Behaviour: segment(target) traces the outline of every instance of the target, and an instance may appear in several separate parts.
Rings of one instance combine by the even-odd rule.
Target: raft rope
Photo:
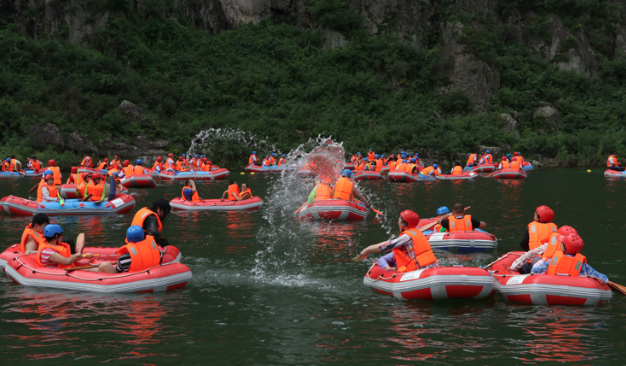
[[[486,269],[492,266],[492,265],[505,258],[509,256],[508,255],[511,253],[506,253],[506,254],[500,257],[494,261],[487,265],[482,268],[484,268]]]

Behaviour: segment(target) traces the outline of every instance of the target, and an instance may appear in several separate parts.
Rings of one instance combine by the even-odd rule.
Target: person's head
[[[584,243],[581,237],[577,234],[569,234],[564,237],[563,243],[564,249],[566,254],[574,255],[578,253],[583,249]]]
[[[100,173],[94,173],[92,177],[95,184],[99,183],[101,181],[102,177]]]
[[[169,158],[173,158],[174,156],[174,154],[173,153],[169,153],[168,156]]]
[[[37,160],[38,160],[36,156],[32,156],[34,157],[32,159],[36,161]]]
[[[116,178],[118,178],[119,177],[119,173],[117,172],[113,172],[112,175]]]
[[[372,148],[369,148],[369,151],[372,151]]]
[[[464,204],[460,203],[456,203],[453,207],[453,214],[456,216],[460,216],[465,214],[465,209]]]
[[[508,160],[506,156],[502,156],[501,160],[503,161],[503,162]]]
[[[238,183],[234,180],[231,180],[229,183],[229,185],[237,184]]]
[[[487,151],[486,149],[486,154],[490,154],[491,153],[489,149]]]
[[[155,200],[150,209],[151,211],[155,212],[161,221],[164,221],[171,210],[171,207],[168,201],[162,198]]]
[[[438,164],[436,163],[435,163],[431,166],[435,169],[437,169],[438,168]]]
[[[513,156],[514,155],[515,156],[519,156],[519,153],[518,152],[514,152]]]
[[[191,188],[192,186],[192,179],[187,179],[185,182],[186,187],[187,187]]]
[[[83,177],[84,181],[89,182],[92,180],[92,173],[88,172],[87,173],[83,173]]]
[[[415,153],[416,158],[419,158],[420,154],[419,156],[419,153]]]
[[[255,151],[253,151],[252,154],[255,155],[258,153]]]
[[[363,158],[364,163],[365,162],[369,162],[369,159],[367,158]]]
[[[33,216],[31,223],[31,228],[35,231],[39,233],[44,233],[44,230],[46,226],[50,223],[49,220],[48,216],[43,213],[38,213],[34,215]]]
[[[241,185],[241,191],[245,191],[248,187],[247,183],[243,182]]]
[[[212,161],[210,160],[206,160],[206,164],[208,165],[212,165]]]
[[[156,160],[158,161],[156,162],[162,162],[162,157],[160,156],[158,156]]]
[[[125,160],[122,164],[123,167],[128,167],[129,165],[129,160]]]
[[[137,159],[136,162],[137,165],[142,165],[143,162],[142,159]]]
[[[73,166],[71,169],[71,173],[75,174],[76,173],[78,172],[78,167]]]
[[[546,205],[542,205],[542,206],[537,207],[534,214],[534,220],[541,223],[550,223],[553,219],[555,215],[554,211]]]
[[[352,171],[349,169],[343,169],[341,175],[344,177],[350,178],[352,175]]]
[[[132,225],[127,229],[126,236],[126,240],[130,243],[137,243],[143,241],[145,238],[145,233],[142,227],[138,225]]]
[[[455,166],[461,166],[461,162],[458,162],[458,160],[455,164]]]
[[[184,152],[182,155],[183,158],[186,158],[186,154]]]
[[[199,156],[200,155],[196,154],[195,153],[194,158],[198,158]]]
[[[60,225],[54,224],[49,224],[45,226],[44,231],[44,236],[47,241],[52,243],[56,243],[62,240],[63,236],[63,230]]]
[[[275,153],[271,153],[271,155],[273,158],[276,154]]]
[[[416,163],[416,159],[415,158],[411,158],[410,161],[410,163]]]
[[[570,226],[566,225],[559,227],[557,231],[559,235],[565,236],[569,234],[578,234],[577,230]],[[558,240],[561,241],[563,240]]]
[[[512,157],[512,155],[510,154],[508,154],[506,155],[507,159],[511,159]]]
[[[270,155],[268,154],[267,154],[266,157],[268,160]]]
[[[413,211],[409,210],[401,211],[398,221],[399,228],[401,232],[418,226],[420,219],[418,214]]]
[[[115,155],[114,159],[115,157],[115,159],[119,159],[119,156]]]
[[[54,178],[52,174],[46,174],[44,177],[46,184],[50,185],[54,185]]]
[[[282,154],[281,157],[284,158],[285,156],[285,154]]]
[[[450,213],[450,211],[447,206],[443,206],[437,209],[437,216],[445,215]]]
[[[56,166],[56,163],[54,159],[50,159],[48,162],[48,165],[51,166]]]
[[[106,163],[108,163],[108,158],[104,158],[103,162]]]
[[[380,158],[384,159],[386,157],[384,156],[386,155],[382,154],[381,153]],[[377,158],[378,158],[378,157],[377,156]]]

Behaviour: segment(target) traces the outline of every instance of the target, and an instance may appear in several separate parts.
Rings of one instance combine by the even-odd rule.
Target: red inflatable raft
[[[79,198],[77,194],[77,185],[75,184],[65,184],[58,186],[58,191],[60,196],[65,199],[75,199]],[[125,187],[124,189],[120,191],[116,191],[116,193],[121,193],[126,194],[129,192],[128,191]]]
[[[355,166],[354,168],[354,164],[350,163],[346,163],[343,168],[344,169],[354,170]]]
[[[229,176],[230,172],[224,168],[220,168],[209,172],[203,171],[190,171],[180,172],[162,171],[159,175],[161,179],[168,181],[183,181],[188,179],[199,180],[206,180],[213,181],[221,179],[224,179]]]
[[[353,179],[356,180],[379,180],[383,178],[381,174],[381,172],[371,171],[359,171],[354,173],[353,174]]]
[[[364,284],[373,288],[377,291],[401,299],[445,300],[450,299],[469,299],[480,300],[492,296],[495,292],[493,279],[485,269],[473,267],[445,267],[421,269],[406,273],[385,270],[374,264],[364,278]]]
[[[469,168],[468,171],[476,173],[490,173],[496,170],[497,169],[497,165],[491,164],[479,164],[479,165]]]
[[[129,188],[156,188],[156,183],[153,178],[151,174],[135,174],[129,177],[125,177],[120,180],[120,182],[124,187]]]
[[[23,216],[31,216],[37,213],[44,213],[49,216],[74,215],[121,214],[129,211],[134,207],[136,202],[132,196],[124,194],[116,194],[114,199],[98,203],[90,201],[81,202],[75,199],[65,200],[63,206],[58,202],[51,202],[41,203],[14,196],[9,196],[5,197],[0,200],[0,212],[5,214]]]
[[[497,248],[497,239],[494,235],[481,231],[466,231],[464,232],[445,232],[433,233],[427,236],[428,241],[433,249],[455,250],[462,251],[490,251]],[[419,225],[423,226],[421,220]]]
[[[438,180],[467,180],[474,179],[478,177],[478,174],[473,172],[463,172],[465,173],[459,175],[447,174],[436,175],[435,178]]]
[[[297,173],[299,177],[304,178],[308,178],[312,176],[313,175],[310,169],[301,168]]]
[[[612,296],[610,288],[601,281],[587,277],[575,277],[543,274],[539,275],[520,275],[519,272],[510,270],[511,264],[525,252],[510,252],[497,260],[488,269],[496,281],[496,288],[507,300],[524,303],[540,305],[595,305],[610,300]]]
[[[295,212],[297,218],[305,220],[333,220],[337,221],[352,220],[364,220],[367,214],[367,209],[363,204],[355,202],[350,202],[338,199],[332,199],[328,200],[320,200],[314,201],[309,204],[306,203]]]
[[[526,179],[527,177],[527,173],[521,170],[509,169],[502,169],[497,171],[493,174],[493,178],[498,179]]]
[[[412,174],[405,171],[390,171],[388,175],[388,180],[396,182],[409,182],[428,181],[432,181],[436,179],[434,177],[421,174]]]
[[[171,262],[152,267],[146,270],[113,274],[94,272],[82,270],[68,271],[57,268],[42,268],[36,261],[36,254],[21,254],[8,261],[5,270],[7,276],[20,285],[71,290],[111,293],[135,293],[139,292],[148,293],[169,291],[185,287],[192,279],[191,270],[185,264]],[[92,259],[89,263],[98,263]],[[114,250],[117,248],[105,248]]]
[[[616,171],[611,169],[607,169],[604,173],[604,176],[608,178],[625,178],[626,176],[626,172],[622,171]]]
[[[199,202],[195,202],[183,200],[180,196],[170,201],[170,204],[174,210],[185,211],[245,211],[258,210],[263,204],[263,200],[259,197],[253,197],[249,199],[241,201],[229,201],[227,200],[223,201],[219,199],[206,199]]]

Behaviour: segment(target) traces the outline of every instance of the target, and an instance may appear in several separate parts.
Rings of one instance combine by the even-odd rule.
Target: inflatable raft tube
[[[478,174],[473,172],[463,172],[465,173],[459,175],[447,174],[436,175],[435,178],[438,180],[467,180],[474,179],[478,177]]]
[[[120,180],[120,183],[126,188],[156,188],[156,183],[153,178],[151,174],[135,174],[129,177],[125,177]]]
[[[611,169],[607,169],[604,173],[604,176],[608,178],[625,178],[626,176],[626,171],[616,171]]]
[[[290,167],[285,165],[281,166],[269,166],[265,167],[254,165],[247,165],[244,170],[247,172],[266,172],[279,173],[285,171],[293,170],[294,169]]]
[[[344,169],[354,170],[355,167],[354,164],[350,163],[346,163],[343,168]]]
[[[421,174],[413,174],[403,171],[390,171],[387,176],[390,181],[397,182],[407,182],[430,181],[434,181],[435,179],[434,177]]]
[[[433,233],[427,236],[428,241],[433,249],[452,250],[457,250],[460,252],[468,252],[491,251],[497,249],[497,238],[493,235],[483,231],[475,230],[476,231],[456,232],[445,232]],[[425,225],[420,220],[420,227]]]
[[[117,261],[118,256],[117,252],[117,248],[105,247],[84,247],[82,252],[85,253],[97,254],[100,256],[90,259],[79,259],[76,263],[77,266],[81,266],[103,261]],[[9,261],[18,256],[24,254],[20,252],[20,244],[12,244],[4,252],[0,253],[0,268],[4,269],[4,268]],[[168,245],[165,252],[162,256],[162,263],[176,262],[180,262],[182,257],[180,251],[176,246]]]
[[[379,180],[383,178],[381,174],[381,172],[371,171],[359,171],[354,173],[353,174],[353,179],[356,180]]]
[[[523,170],[526,171],[530,171],[534,169],[532,164],[528,163],[529,162],[524,162],[523,166],[522,167]]]
[[[509,301],[539,305],[596,305],[610,300],[612,295],[610,288],[601,281],[587,277],[576,277],[541,274],[542,275],[520,275],[519,272],[510,270],[511,264],[525,252],[511,252],[501,257],[488,268],[495,280],[496,289]]]
[[[297,173],[299,177],[304,178],[308,178],[312,176],[313,175],[311,171],[311,170],[302,168],[304,169],[300,169]]]
[[[466,167],[462,170],[465,172],[484,173],[490,173],[496,170],[497,169],[497,165],[491,164],[479,164],[479,165],[472,167]]]
[[[320,200],[314,201],[309,204],[306,203],[295,212],[296,218],[303,220],[323,220],[344,221],[363,220],[367,215],[367,208],[361,203],[353,202],[337,199],[332,199],[328,200]]]
[[[520,170],[510,169],[502,169],[497,171],[493,174],[493,178],[498,179],[526,179],[527,175],[524,171]]]
[[[0,179],[12,179],[21,178],[25,176],[26,175],[23,175],[18,172],[0,172]]]
[[[6,275],[19,285],[81,291],[108,293],[149,293],[170,291],[185,287],[192,279],[191,270],[184,264],[171,262],[152,267],[147,270],[114,274],[103,273],[80,270],[68,272],[63,269],[55,268],[42,268],[36,261],[36,254],[22,254],[9,261],[5,268]]]
[[[162,179],[166,181],[183,181],[188,179],[213,181],[217,180],[224,179],[229,176],[230,172],[226,168],[221,168],[214,171],[209,172],[203,171],[194,171],[178,172],[162,171],[159,176]]]
[[[174,210],[181,211],[247,211],[258,210],[263,205],[263,201],[260,197],[256,196],[250,199],[241,201],[222,201],[219,199],[206,199],[199,202],[194,202],[183,200],[182,198],[178,197],[170,201],[170,204]]]
[[[114,214],[121,214],[129,211],[134,207],[136,202],[132,196],[124,194],[117,194],[113,200],[107,201],[101,203],[87,202],[81,202],[77,199],[69,199],[64,201],[64,206],[57,202],[40,203],[14,196],[6,196],[0,200],[0,212],[8,215],[31,216],[37,213],[44,213],[50,216],[75,215],[91,215]]]
[[[42,177],[44,172],[47,169],[40,169],[36,170],[30,169],[26,169],[25,171],[24,169],[25,175],[25,177],[34,178],[38,178]]]
[[[76,199],[78,198],[77,191],[77,185],[75,184],[63,184],[59,186],[58,187],[58,191],[60,196],[65,199]],[[125,187],[123,190],[116,192],[119,193],[126,194],[129,192],[128,191]]]
[[[365,285],[373,288],[378,292],[402,299],[443,300],[452,299],[468,299],[481,300],[493,296],[495,291],[493,279],[485,269],[473,267],[444,267],[421,269],[406,273],[385,270],[374,264],[366,274],[363,281]]]

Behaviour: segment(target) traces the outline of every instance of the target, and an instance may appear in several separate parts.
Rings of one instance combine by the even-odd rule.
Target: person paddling
[[[348,169],[343,169],[341,176],[336,182],[334,186],[333,199],[339,199],[351,202],[353,201],[355,196],[357,198],[365,204],[367,208],[371,207],[366,198],[362,195],[360,191],[353,181],[349,178],[352,176],[352,172]]]
[[[383,257],[378,260],[378,265],[385,269],[403,272],[407,272],[422,269],[440,267],[437,259],[432,250],[428,241],[424,235],[417,227],[420,220],[419,215],[410,210],[406,210],[400,213],[398,220],[398,226],[401,234],[398,238],[371,245],[361,251],[355,261],[363,261],[369,254],[391,251],[393,252]]]
[[[145,234],[141,226],[133,225],[127,229],[126,236],[126,244],[117,250],[119,257],[115,268],[110,262],[102,262],[98,268],[98,272],[114,274],[118,273],[142,271],[161,264],[163,252],[159,250],[154,237]]]
[[[478,228],[482,229],[486,227],[486,223],[476,219],[472,218],[471,215],[465,215],[465,206],[461,203],[456,203],[453,207],[452,216],[441,216],[437,218],[437,223],[448,232],[463,231],[473,231]]]

